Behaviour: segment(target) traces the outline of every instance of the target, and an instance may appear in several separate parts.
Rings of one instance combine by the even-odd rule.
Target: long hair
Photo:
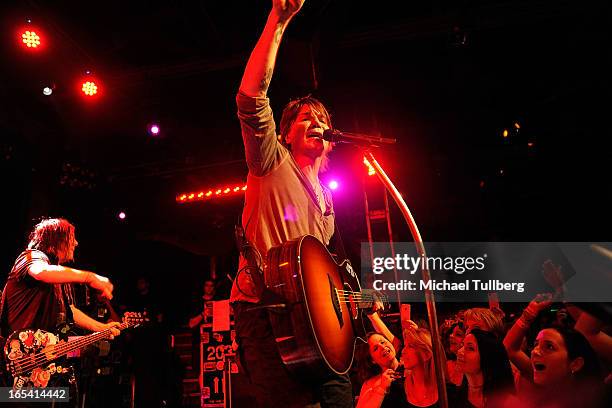
[[[575,359],[580,357],[584,359],[584,364],[581,369],[575,372],[573,376],[574,380],[581,383],[591,381],[601,381],[602,375],[598,357],[590,344],[583,334],[573,329],[565,327],[555,327],[551,329],[555,329],[562,337],[564,341],[567,350],[568,358],[570,362]]]
[[[438,391],[436,385],[436,373],[431,335],[428,329],[421,327],[415,329],[410,327],[403,330],[404,347],[412,347],[420,351],[424,358],[422,362],[424,369],[424,381],[427,387],[433,387],[433,393],[435,391],[436,401],[438,397]]]
[[[330,128],[332,128],[331,116],[323,104],[323,103],[309,94],[303,97],[291,101],[284,107],[280,124],[280,142],[291,151],[290,146],[286,143],[286,137],[296,119],[301,108],[307,106],[320,112],[323,114],[325,121]],[[328,151],[325,150],[321,167],[322,171],[328,170],[329,162]]]
[[[507,353],[501,341],[492,333],[477,329],[475,329],[470,332],[476,339],[480,357],[480,365],[483,376],[483,396],[489,400],[497,396],[501,396],[515,393],[512,371]]]
[[[404,346],[405,348],[410,346],[421,351],[426,357],[425,361],[422,361],[425,367],[426,375],[425,381],[429,381],[435,374],[435,370],[432,347],[432,341],[430,331],[421,327],[417,329],[410,327],[403,330]]]
[[[52,257],[57,258],[59,253],[75,239],[75,228],[68,220],[61,218],[48,218],[42,220],[35,226],[30,234],[29,239],[28,249],[36,249],[41,251]]]
[[[386,339],[386,337],[381,334],[376,332],[368,332],[365,337],[365,343],[359,344],[356,355],[358,377],[361,382],[364,382],[368,379],[376,375],[380,374],[382,370],[373,360],[370,354],[369,345],[368,340],[374,335],[379,335]]]

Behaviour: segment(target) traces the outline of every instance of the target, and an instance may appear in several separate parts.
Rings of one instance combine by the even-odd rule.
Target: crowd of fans
[[[542,407],[557,408],[610,406],[612,339],[605,325],[606,314],[587,312],[588,307],[553,300],[553,293],[536,296],[522,312],[505,314],[499,305],[458,310],[444,320],[439,330],[445,363],[444,374],[449,407]],[[357,408],[388,407],[427,407],[438,406],[439,401],[431,335],[425,321],[402,320],[401,325],[401,336],[394,335],[380,316],[381,305],[377,303],[369,316],[373,330],[366,337],[357,358],[359,376],[362,384],[357,402]]]

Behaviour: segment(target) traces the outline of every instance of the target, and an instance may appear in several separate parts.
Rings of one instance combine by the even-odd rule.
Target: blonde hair
[[[433,381],[437,401],[437,388],[435,387],[436,375],[433,353],[432,338],[429,330],[421,327],[419,328],[408,327],[403,330],[404,347],[411,346],[421,351],[425,357],[422,362],[424,367],[425,375],[424,382],[430,386],[432,386]]]
[[[485,308],[472,308],[465,311],[464,322],[471,320],[482,322],[483,324],[480,328],[481,330],[493,333],[495,335],[500,339],[504,334],[504,329],[503,322],[500,316],[496,314],[489,309]]]

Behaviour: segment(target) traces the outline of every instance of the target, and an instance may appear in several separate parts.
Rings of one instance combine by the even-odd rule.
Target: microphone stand
[[[448,400],[444,372],[445,374],[445,360],[443,357],[444,350],[440,339],[434,295],[430,289],[425,289],[425,299],[432,339],[432,346],[438,392],[438,399],[439,407],[444,408],[448,408]],[[375,170],[378,177],[399,207],[410,229],[417,251],[421,257],[426,257],[425,247],[417,225],[407,205],[401,195],[375,158],[371,151],[366,148],[362,148],[364,154],[372,166]],[[427,283],[431,279],[429,271],[427,267],[427,262],[422,262],[421,272],[423,281]]]

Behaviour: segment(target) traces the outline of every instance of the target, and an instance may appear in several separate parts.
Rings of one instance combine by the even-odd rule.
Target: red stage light
[[[375,174],[375,170],[374,168],[367,159],[368,158],[364,157],[363,162],[368,168],[368,176],[371,176]]]
[[[192,201],[201,200],[201,201],[212,198],[213,195],[217,196],[234,195],[230,193],[239,193],[245,191],[247,187],[245,186],[238,186],[221,188],[214,190],[209,190],[205,193],[202,191],[187,193],[180,194],[176,196],[176,201],[180,203],[188,202]]]
[[[25,30],[21,35],[21,43],[26,47],[32,49],[38,48],[41,44],[41,39],[37,32],[33,30]]]
[[[98,87],[96,83],[92,80],[88,80],[88,81],[83,82],[81,90],[87,96],[93,96],[97,94],[98,92]]]

